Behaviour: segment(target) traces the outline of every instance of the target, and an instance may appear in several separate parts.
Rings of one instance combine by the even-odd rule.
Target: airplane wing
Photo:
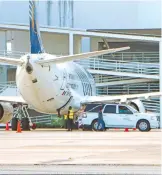
[[[27,104],[24,99],[20,96],[0,96],[0,102],[5,102],[16,103],[20,103]]]
[[[57,57],[49,59],[41,60],[34,61],[37,63],[43,65],[41,64],[52,63],[62,63],[75,60],[84,59],[92,57],[101,55],[106,54],[113,53],[125,50],[130,49],[130,47],[120,47],[122,48],[117,48],[105,50],[98,51],[85,53],[70,55]],[[5,57],[1,57],[0,55],[0,61],[1,63],[5,63],[11,65],[21,65],[25,62],[22,60],[13,58]]]
[[[6,63],[10,65],[22,65],[23,63],[23,61],[19,59],[12,58],[4,57],[0,57],[0,62],[2,63]]]
[[[39,60],[35,62],[38,63],[42,65],[42,64],[51,63],[62,63],[75,60],[84,59],[92,57],[101,55],[106,54],[113,53],[125,50],[130,49],[130,47],[123,47],[119,48],[116,48],[104,50],[92,52],[78,54],[63,56],[58,57],[50,59],[44,60]]]
[[[126,102],[128,100],[140,98],[138,99],[149,99],[151,97],[157,97],[162,95],[162,93],[160,92],[152,92],[152,93],[136,94],[128,95],[124,95],[108,96],[90,96],[84,97],[86,98],[81,101],[82,104],[87,103],[102,102],[108,102],[113,101]]]

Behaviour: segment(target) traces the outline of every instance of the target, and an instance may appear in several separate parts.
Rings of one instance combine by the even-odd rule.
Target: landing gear
[[[15,108],[13,120],[12,118],[12,129],[13,131],[17,130],[17,126],[18,120],[21,120],[21,125],[23,130],[25,131],[29,131],[31,126],[32,129],[36,129],[36,125],[32,123],[27,110],[28,106],[26,105],[19,105],[19,106]]]
[[[58,117],[61,117],[60,110],[61,109],[57,109],[58,115]]]
[[[23,131],[29,131],[30,130],[29,119],[27,118],[22,118],[21,123],[22,123],[22,127]]]

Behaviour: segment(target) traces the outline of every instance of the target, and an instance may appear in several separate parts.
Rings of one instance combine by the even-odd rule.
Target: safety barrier
[[[113,58],[111,54],[107,54],[100,57],[103,59],[112,59],[112,58],[116,60],[128,61],[137,62],[153,63],[158,63],[159,61],[159,52],[116,52],[118,53],[113,53]]]
[[[11,81],[7,82],[1,82],[0,85],[0,94],[2,95],[3,92],[5,92],[5,90],[10,89],[15,89],[15,92],[17,90],[16,83],[15,81]],[[8,95],[10,95],[9,93]]]
[[[154,63],[158,63],[159,61],[159,52],[115,52],[117,53],[113,53],[113,57],[112,54],[106,54],[99,57],[99,58],[104,59],[117,60],[137,62]],[[23,55],[28,54],[28,52],[13,51],[1,50],[0,51],[0,55],[6,56],[19,57]]]
[[[42,123],[51,124],[53,117],[52,115],[43,115],[41,116],[31,117],[31,121],[34,123],[39,124],[37,123]]]
[[[129,80],[132,79],[130,80],[135,79],[137,78],[129,77],[125,77],[110,75],[105,75],[97,74],[93,74],[93,77],[96,83],[112,82],[117,81]]]
[[[96,88],[98,96],[99,95],[109,95],[126,94],[134,94],[141,93],[154,92],[159,91],[159,85],[158,83],[150,82],[152,83],[147,83],[131,84],[117,85],[98,87]]]
[[[158,75],[159,73],[159,64],[157,63],[148,63],[134,62],[130,62],[115,60],[111,60],[95,58],[91,58],[91,59],[81,61],[77,61],[75,62],[81,65],[85,68],[88,69],[97,70],[114,71],[119,72],[132,73],[148,75]]]
[[[27,52],[13,51],[0,50],[0,56],[11,57],[16,58],[20,58],[20,56],[27,54]]]

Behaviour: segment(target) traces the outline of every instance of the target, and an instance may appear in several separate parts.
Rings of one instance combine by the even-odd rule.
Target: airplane
[[[133,103],[140,109],[141,102],[138,98],[144,97],[148,98],[151,96],[161,96],[160,92],[149,93],[143,94],[127,95],[105,96],[97,96],[96,93],[95,82],[91,74],[81,66],[73,61],[77,60],[84,59],[105,54],[113,53],[129,49],[129,47],[124,47],[98,51],[71,55],[59,56],[52,55],[46,53],[44,48],[42,42],[38,25],[36,9],[36,2],[33,0],[29,0],[29,10],[30,32],[30,45],[31,49],[29,54],[24,55],[19,59],[4,57],[0,57],[0,63],[3,63],[17,66],[16,77],[16,83],[21,96],[0,96],[0,123],[6,123],[11,120],[13,113],[13,108],[12,103],[22,103],[31,105],[35,110],[42,113],[53,114],[57,114],[59,115],[67,113],[69,106],[72,106],[75,111],[79,109],[81,104],[91,102],[116,101],[126,102],[129,100],[137,100]]]

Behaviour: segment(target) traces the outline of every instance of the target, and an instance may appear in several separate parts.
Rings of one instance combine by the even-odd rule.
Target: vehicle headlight
[[[84,118],[88,117],[87,116],[85,112],[82,116]]]
[[[153,116],[152,115],[151,120],[157,120],[157,117],[155,116]]]

